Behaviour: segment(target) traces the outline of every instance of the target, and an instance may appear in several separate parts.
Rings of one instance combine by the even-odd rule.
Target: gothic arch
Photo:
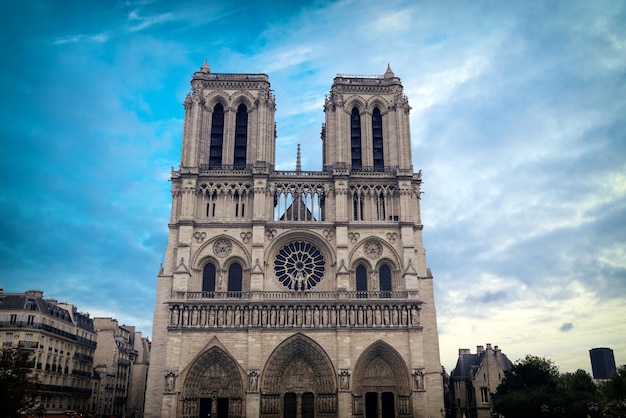
[[[381,116],[385,116],[388,114],[389,102],[383,98],[379,96],[378,96],[371,98],[369,102],[367,104],[368,114],[371,115],[375,107],[378,107],[381,113]]]
[[[191,265],[194,271],[200,271],[209,259],[216,262],[217,266],[222,269],[225,267],[226,263],[230,263],[231,257],[239,257],[244,269],[250,269],[251,263],[251,256],[247,249],[237,240],[232,237],[225,234],[220,234],[207,241],[200,246],[192,258],[192,263]],[[222,240],[225,240],[229,242],[231,246],[230,252],[224,257],[218,259],[216,256],[214,247],[217,242]]]
[[[400,355],[391,345],[379,340],[370,345],[359,357],[354,368],[353,379],[353,395],[362,396],[367,392],[380,392],[389,391],[393,392],[398,396],[410,396],[410,374],[405,362]]]
[[[357,96],[352,96],[346,99],[344,109],[344,111],[349,115],[351,115],[353,107],[357,107],[361,116],[361,117],[366,114],[367,108],[366,100],[361,96],[355,95]]]
[[[185,416],[198,416],[201,409],[202,399],[228,399],[229,405],[229,416],[234,417],[243,416],[244,380],[245,374],[231,355],[214,339],[208,348],[197,356],[181,373],[182,387],[179,399],[180,405],[179,411]]]
[[[247,112],[250,113],[254,110],[254,105],[255,97],[248,92],[244,91],[237,91],[232,96],[231,105],[232,109],[237,109],[240,104],[244,104],[247,108]]]
[[[287,391],[302,392],[312,392],[318,394],[328,394],[335,393],[337,389],[336,373],[331,361],[326,352],[312,339],[299,333],[290,337],[278,345],[270,355],[263,370],[260,388],[263,394],[280,394]]]
[[[382,260],[386,260],[391,267],[393,271],[401,270],[402,266],[401,260],[396,250],[387,242],[375,236],[369,236],[362,239],[351,251],[349,257],[350,263],[348,265],[356,267],[356,264],[359,260],[371,258],[365,254],[365,244],[371,241],[373,241],[380,244],[382,251],[374,260],[375,266],[372,266],[377,269]]]
[[[224,108],[225,114],[228,110],[231,99],[229,95],[226,92],[217,90],[219,91],[214,91],[209,94],[205,97],[204,104],[204,110],[208,111],[209,113],[213,112],[214,107],[217,103],[221,103]]]

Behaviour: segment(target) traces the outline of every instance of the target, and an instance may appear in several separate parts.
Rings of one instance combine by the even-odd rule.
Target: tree
[[[4,347],[0,353],[0,405],[2,405],[2,415],[8,417],[18,417],[20,411],[33,406],[35,395],[35,381],[30,375],[33,364],[28,350],[9,347]]]
[[[601,390],[607,401],[603,409],[603,416],[610,418],[621,418],[626,417],[626,365],[621,365],[616,371],[612,378],[601,386]]]
[[[559,370],[551,360],[531,355],[527,355],[524,359],[515,363],[509,371],[505,371],[504,379],[492,397],[492,401],[494,410],[508,418],[526,418],[540,415],[542,405],[554,406],[555,401],[558,397]]]
[[[590,375],[585,371],[580,369],[573,373],[565,373],[559,378],[558,389],[559,395],[558,400],[561,405],[566,406],[564,416],[573,418],[577,417],[584,418],[588,416],[588,405],[592,402],[597,404],[600,399],[600,394]]]

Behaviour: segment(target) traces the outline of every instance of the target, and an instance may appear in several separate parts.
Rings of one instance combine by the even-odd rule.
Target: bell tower
[[[441,415],[443,398],[432,274],[426,264],[420,213],[421,173],[413,173],[409,124],[409,106],[399,78],[388,68],[383,75],[336,75],[324,107],[326,118],[322,129],[323,165],[321,171],[303,171],[299,151],[296,171],[275,170],[275,103],[267,74],[214,73],[206,63],[192,76],[191,91],[184,102],[183,146],[179,170],[172,170],[172,207],[167,248],[158,279],[145,416],[186,418],[207,417],[303,418],[386,417],[419,418]]]

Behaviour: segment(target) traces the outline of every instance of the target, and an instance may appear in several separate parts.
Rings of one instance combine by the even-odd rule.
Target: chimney
[[[25,292],[25,293],[29,295],[41,298],[43,298],[43,291],[39,290],[29,290]]]
[[[459,356],[463,355],[470,354],[470,349],[460,348],[459,351]]]
[[[484,347],[482,345],[478,345],[476,348],[477,354],[479,354],[483,352],[484,352]]]
[[[489,343],[486,344],[487,350],[491,350],[492,348],[491,344]]]

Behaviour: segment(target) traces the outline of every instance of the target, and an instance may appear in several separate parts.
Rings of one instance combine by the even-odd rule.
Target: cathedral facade
[[[159,274],[145,412],[145,417],[228,417],[297,418],[364,417],[434,417],[442,415],[443,393],[432,276],[426,265],[420,213],[421,173],[413,173],[409,121],[409,105],[400,80],[389,67],[383,76],[337,75],[324,104],[325,122],[322,128],[323,167],[321,171],[301,171],[299,154],[295,172],[275,170],[275,101],[267,75],[213,73],[206,63],[192,78],[190,93],[184,103],[185,113],[181,164],[171,175],[173,201],[165,259]]]

